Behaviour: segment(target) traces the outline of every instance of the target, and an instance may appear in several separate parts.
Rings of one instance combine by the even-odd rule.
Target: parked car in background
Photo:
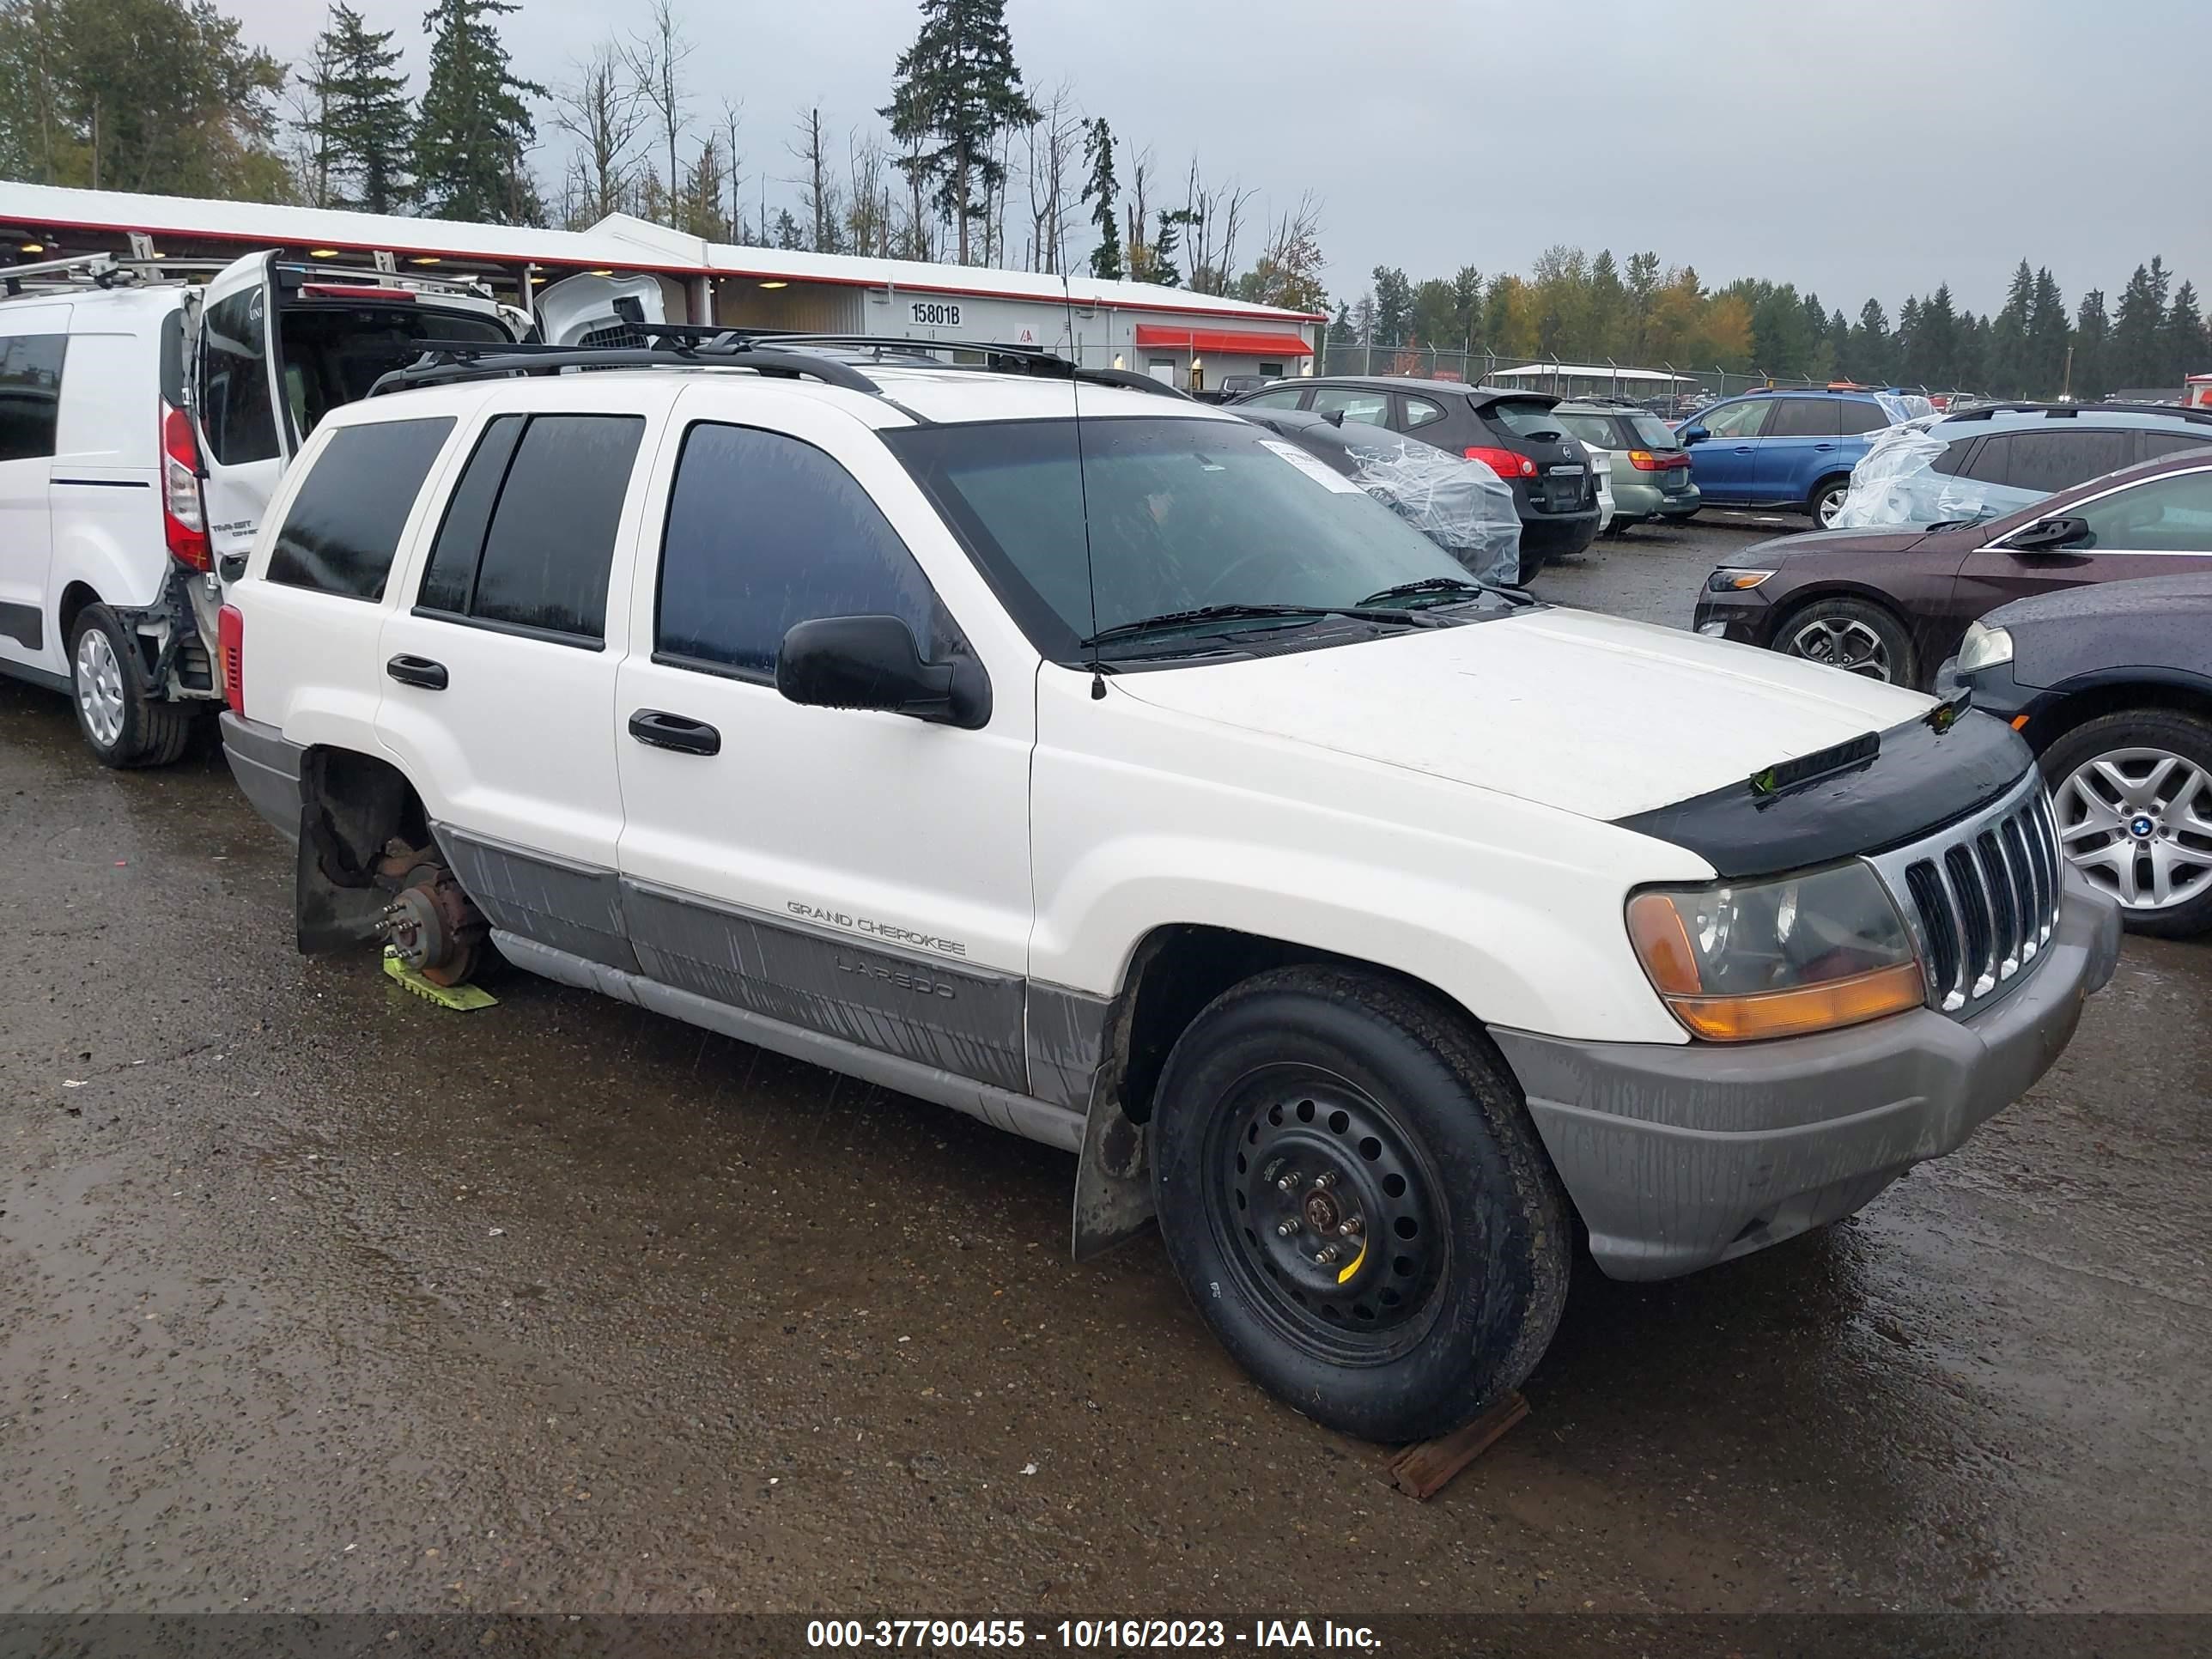
[[[1560,399],[1546,394],[1437,380],[1389,376],[1334,376],[1276,385],[1229,406],[1241,412],[1253,407],[1304,410],[1339,420],[1387,428],[1490,465],[1514,490],[1522,516],[1524,571],[1531,574],[1544,561],[1580,553],[1598,533],[1599,510],[1589,456],[1551,415]]]
[[[1564,402],[1552,411],[1562,428],[1593,451],[1610,455],[1610,487],[1614,507],[1613,528],[1655,521],[1683,522],[1695,515],[1702,504],[1700,491],[1692,477],[1689,455],[1680,447],[1671,429],[1656,416],[1636,405],[1589,401]]]
[[[1690,453],[1692,474],[1705,505],[1778,507],[1805,511],[1825,528],[1843,503],[1853,467],[1866,453],[1873,436],[1904,416],[1901,406],[1868,392],[1762,390],[1713,404],[1675,428],[1677,441]]]
[[[1944,669],[1942,689],[1971,688],[1973,706],[2007,720],[2036,750],[2051,795],[2059,846],[2088,881],[2116,898],[2130,930],[2178,938],[2212,931],[2212,570],[2177,576],[2124,580],[2015,601],[1994,610],[1968,628],[1958,657]]]
[[[1610,452],[1601,448],[1594,449],[1586,445],[1585,449],[1589,457],[1599,511],[1597,533],[1601,536],[1611,533],[1616,521],[1617,504],[1612,490],[1612,456]]]
[[[1231,374],[1222,377],[1218,388],[1224,401],[1231,401],[1266,389],[1269,383],[1268,377],[1255,374]]]
[[[1809,532],[1761,543],[1711,574],[1695,608],[1698,632],[1760,646],[1905,685],[1928,685],[1975,619],[2008,600],[2083,585],[2212,568],[2212,450],[2194,447],[2075,486],[2005,517],[1952,526]]]
[[[1478,461],[1455,456],[1395,432],[1357,422],[1346,424],[1311,412],[1246,405],[1234,412],[1303,450],[1384,504],[1454,556],[1479,581],[1509,586],[1524,586],[1538,567],[1523,565],[1516,498],[1492,469]]]
[[[2212,443],[2212,410],[2189,410],[2172,406],[2014,403],[1991,404],[1905,424],[1880,437],[1856,471],[1834,527],[1877,528],[1996,517],[2029,506],[2055,492],[2142,461]]]
[[[0,301],[0,672],[71,696],[82,738],[100,762],[117,768],[167,764],[182,755],[197,720],[222,698],[216,635],[220,562],[248,546],[285,463],[328,411],[365,396],[378,377],[413,360],[430,343],[513,344],[531,321],[466,284],[283,264],[267,252],[246,255],[201,287],[167,275],[158,263],[88,258],[10,270],[21,295]],[[658,279],[574,276],[538,294],[539,324],[553,343],[575,343],[660,314]]]

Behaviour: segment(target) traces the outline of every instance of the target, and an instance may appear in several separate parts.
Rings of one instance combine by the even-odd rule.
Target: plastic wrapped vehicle
[[[2039,499],[2047,492],[1963,478],[1937,468],[1956,434],[1923,417],[1882,432],[1853,470],[1849,490],[1830,527],[1839,529],[1881,528],[1978,521],[2008,514]]]
[[[1341,427],[1326,416],[1284,409],[1239,408],[1237,412],[1288,440],[1367,490],[1454,556],[1478,581],[1515,587],[1533,578],[1536,569],[1523,567],[1519,513],[1513,491],[1491,466],[1376,427],[1349,423]]]

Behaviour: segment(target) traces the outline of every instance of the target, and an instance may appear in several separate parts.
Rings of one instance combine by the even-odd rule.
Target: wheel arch
[[[400,769],[388,759],[337,744],[308,745],[301,757],[301,833],[295,885],[295,938],[301,951],[313,953],[362,944],[377,937],[387,896],[375,884],[375,866],[387,843],[398,838],[416,847],[428,842],[428,817],[422,797]]]
[[[2212,683],[2193,678],[2140,678],[2085,679],[2057,688],[2053,701],[2033,717],[2026,733],[2039,755],[2047,747],[2094,720],[2136,708],[2154,708],[2181,713],[2212,721]]]

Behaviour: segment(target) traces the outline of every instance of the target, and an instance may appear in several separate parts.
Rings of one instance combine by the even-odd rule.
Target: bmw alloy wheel
[[[2185,903],[2205,892],[2212,880],[2212,775],[2187,757],[2155,747],[2128,747],[2097,754],[2069,774],[2052,795],[2061,848],[2085,876],[2132,912],[2153,912]]]

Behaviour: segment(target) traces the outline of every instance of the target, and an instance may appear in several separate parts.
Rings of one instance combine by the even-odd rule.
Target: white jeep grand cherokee
[[[2028,751],[2002,723],[1835,670],[1474,586],[1449,556],[1336,475],[1235,416],[1031,358],[1012,374],[776,344],[612,372],[553,374],[560,356],[424,367],[408,387],[330,414],[286,478],[223,617],[229,761],[258,808],[298,843],[301,948],[386,938],[434,978],[466,975],[487,941],[512,963],[937,1102],[1076,1152],[1075,1246],[1094,1250],[1157,1214],[1170,1257],[1206,1322],[1262,1384],[1321,1422],[1382,1440],[1443,1432],[1526,1378],[1558,1322],[1580,1224],[1598,1267],[1626,1279],[1682,1274],[1853,1212],[1916,1162],[1948,1152],[2045,1071],[2115,962],[2118,913],[2067,867]]]

